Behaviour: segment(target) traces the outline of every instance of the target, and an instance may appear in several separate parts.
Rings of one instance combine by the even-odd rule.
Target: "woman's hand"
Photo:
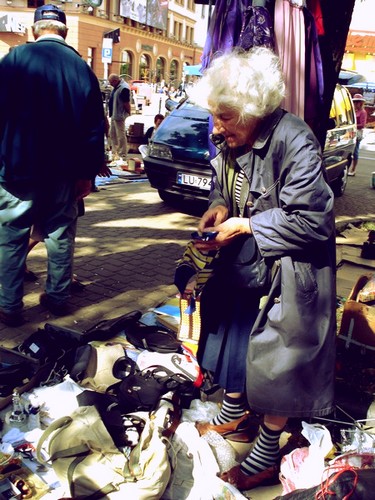
[[[242,234],[251,234],[250,222],[248,218],[233,217],[226,220],[220,224],[213,227],[204,227],[201,231],[216,230],[218,233],[214,240],[205,241],[196,240],[195,246],[201,251],[208,251],[217,250],[221,247],[229,245],[235,238]]]
[[[224,206],[220,205],[213,208],[208,209],[203,215],[199,223],[198,228],[199,232],[207,231],[208,229],[213,230],[212,228],[220,224],[227,219],[228,215],[228,209]]]

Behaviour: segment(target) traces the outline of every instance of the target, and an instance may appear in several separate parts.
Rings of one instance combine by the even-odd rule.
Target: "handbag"
[[[116,447],[99,414],[94,406],[79,407],[69,416],[63,417],[55,421],[44,431],[37,444],[37,460],[42,464],[51,463],[53,469],[69,496],[77,500],[94,500],[102,498],[123,500],[125,498],[135,498],[139,500],[158,500],[167,486],[171,474],[167,448],[163,433],[170,407],[166,405],[161,407],[151,416],[144,414],[145,424],[139,442],[130,452],[128,457]]]
[[[261,255],[258,248],[255,238],[251,235],[243,235],[238,237],[229,245],[220,249],[220,254],[215,264],[215,275],[220,276],[227,286],[238,289],[257,289],[262,296],[268,291],[271,280],[271,267]]]
[[[197,343],[200,337],[201,329],[200,302],[200,296],[196,297],[192,294],[185,293],[180,295],[179,303],[180,315],[180,321],[177,336],[180,341],[187,341],[191,340]]]
[[[113,367],[113,375],[121,381],[113,385],[108,388],[107,394],[113,397],[124,414],[136,411],[153,411],[158,404],[163,395],[171,391],[175,392],[179,391],[184,392],[191,388],[193,384],[191,377],[181,372],[177,373],[166,367],[161,365],[157,365],[149,366],[143,370],[139,369],[135,362],[126,355],[116,361]]]
[[[181,341],[177,339],[175,333],[166,328],[159,326],[142,324],[141,322],[136,322],[125,331],[126,338],[132,345],[138,349],[146,349],[150,351],[163,353],[178,352],[181,350]]]
[[[88,344],[81,346],[76,350],[75,361],[70,373],[71,377],[83,387],[91,389],[98,392],[105,393],[108,387],[120,381],[113,376],[113,367],[118,358],[124,357],[125,349],[121,344],[108,344],[98,345]]]

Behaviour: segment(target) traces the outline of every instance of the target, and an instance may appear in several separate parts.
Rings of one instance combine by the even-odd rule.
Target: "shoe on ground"
[[[347,175],[350,176],[355,176],[355,172],[351,172],[349,171]]]
[[[21,312],[16,312],[8,313],[4,311],[0,310],[0,321],[7,326],[12,327],[17,327],[22,325],[26,322],[22,315]]]
[[[237,419],[227,423],[214,425],[208,422],[197,422],[196,427],[200,435],[202,436],[211,430],[216,432],[226,439],[236,442],[249,443],[253,441],[258,434],[260,422],[259,416],[247,413],[238,419]]]
[[[76,278],[73,278],[71,284],[71,291],[74,292],[81,292],[85,289],[86,285]]]
[[[279,465],[272,466],[254,475],[247,475],[241,471],[239,464],[228,471],[221,474],[219,476],[222,480],[231,484],[241,491],[245,491],[262,486],[270,486],[278,484],[280,482],[279,477],[279,472],[280,470]]]
[[[68,305],[66,302],[58,303],[57,303],[50,298],[46,293],[44,293],[40,295],[40,304],[50,311],[50,312],[56,316],[65,316],[71,313]]]

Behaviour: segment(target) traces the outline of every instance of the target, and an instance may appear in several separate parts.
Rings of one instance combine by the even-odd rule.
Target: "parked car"
[[[195,201],[206,201],[211,187],[211,174],[208,138],[209,115],[207,111],[186,100],[177,105],[164,120],[157,130],[149,147],[149,154],[144,160],[145,171],[152,187],[156,188],[164,201],[172,203],[181,199]],[[336,196],[341,196],[344,192],[347,181],[347,172],[352,160],[352,154],[355,146],[356,126],[354,107],[348,89],[338,84],[335,90],[330,115],[329,129],[327,133],[323,157],[328,180]]]

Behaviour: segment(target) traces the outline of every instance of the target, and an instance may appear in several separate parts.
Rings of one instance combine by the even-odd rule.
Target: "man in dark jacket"
[[[45,291],[40,298],[40,303],[54,314],[62,316],[68,313],[67,302],[70,295],[70,289],[77,214],[77,201],[88,195],[91,189],[91,179],[98,174],[106,175],[104,157],[104,113],[99,84],[95,74],[77,52],[65,42],[67,30],[65,13],[56,6],[45,5],[36,9],[32,29],[36,42],[16,47],[0,61],[0,294],[0,320],[9,326],[18,326],[24,321],[21,313],[22,309],[24,270],[31,225],[37,222],[45,242],[48,256],[48,270]]]

